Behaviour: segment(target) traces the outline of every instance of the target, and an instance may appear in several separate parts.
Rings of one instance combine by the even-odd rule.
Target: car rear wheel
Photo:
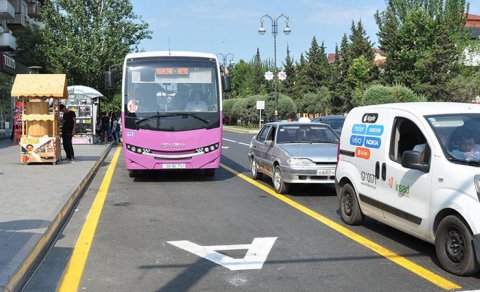
[[[440,223],[436,232],[435,245],[437,257],[442,267],[446,270],[454,274],[462,276],[467,276],[475,274],[479,269],[479,265],[475,257],[472,235],[465,222],[460,218],[454,215],[451,215],[444,218]]]
[[[363,223],[365,216],[362,212],[360,208],[356,193],[352,185],[347,183],[340,189],[339,200],[339,205],[341,218],[344,223],[351,225],[359,225]]]
[[[277,193],[282,194],[288,192],[289,186],[289,184],[284,182],[283,179],[279,164],[274,168],[273,180],[274,188]]]
[[[263,174],[258,172],[258,166],[255,160],[255,157],[252,156],[250,160],[250,164],[251,168],[252,178],[256,180],[262,178]]]

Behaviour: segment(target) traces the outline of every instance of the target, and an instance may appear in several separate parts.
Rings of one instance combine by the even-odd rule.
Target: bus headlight
[[[207,146],[200,147],[195,150],[197,154],[198,153],[206,153],[214,151],[218,149],[219,147],[219,143],[215,143]]]

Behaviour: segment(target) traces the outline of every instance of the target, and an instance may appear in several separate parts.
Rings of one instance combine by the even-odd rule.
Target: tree
[[[42,3],[41,17],[45,25],[41,31],[42,42],[39,46],[40,51],[44,54],[48,66],[46,71],[66,73],[71,84],[80,84],[96,88],[104,88],[104,72],[113,64],[121,63],[127,53],[138,50],[138,46],[141,40],[151,37],[151,33],[148,29],[148,25],[133,12],[133,8],[129,0],[52,0]]]
[[[359,105],[370,105],[390,103],[407,102],[419,102],[426,101],[426,97],[420,95],[416,95],[412,90],[404,86],[399,85],[391,86],[377,85],[373,85],[366,90],[363,95],[363,98],[359,101]]]
[[[253,69],[252,69],[250,64],[246,63],[242,58],[235,66],[234,71],[233,69],[231,78],[232,94],[232,98],[241,97],[245,97],[251,94],[252,90],[251,91],[253,81],[252,74]]]
[[[325,86],[319,88],[315,93],[309,92],[304,95],[301,100],[297,101],[298,106],[300,113],[316,114],[321,113],[331,113],[331,93],[329,89]]]
[[[294,87],[296,75],[296,70],[293,59],[290,55],[290,51],[288,46],[287,45],[287,50],[285,62],[284,64],[283,62],[284,70],[287,76],[285,80],[281,82],[282,88],[281,86],[281,91],[287,95],[290,96],[294,97],[295,88]]]
[[[468,7],[465,0],[389,0],[387,4],[387,10],[381,13],[377,11],[376,18],[380,30],[378,34],[381,47],[386,53],[387,59],[385,69],[384,79],[390,84],[401,83],[425,95],[431,100],[449,100],[449,95],[446,86],[459,72],[458,64],[465,47],[466,34],[464,29]]]
[[[350,39],[351,43],[349,47],[350,58],[355,59],[362,56],[368,61],[373,62],[374,58],[374,53],[373,46],[368,37],[363,27],[361,20],[359,20],[356,27],[355,24],[352,20],[351,32]]]
[[[43,42],[41,35],[39,26],[35,25],[26,27],[22,27],[15,30],[14,33],[17,39],[17,55],[15,56],[15,60],[27,66],[40,66],[43,70],[48,67],[47,63],[47,59],[43,51],[39,49]]]
[[[337,71],[336,75],[337,77],[336,81],[333,86],[333,94],[331,102],[332,110],[333,112],[338,113],[345,112],[349,110],[353,107],[353,103],[352,99],[353,93],[353,86],[350,81],[349,76],[349,69],[352,63],[350,51],[350,46],[347,35],[344,34],[341,42],[338,54],[336,54],[335,59],[335,66]]]
[[[254,94],[258,94],[265,93],[265,80],[264,75],[265,71],[262,66],[259,49],[257,47],[257,51],[254,59],[253,70],[253,77],[251,93]]]

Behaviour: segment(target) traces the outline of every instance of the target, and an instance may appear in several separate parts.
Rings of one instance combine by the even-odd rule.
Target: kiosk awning
[[[19,97],[42,98],[68,98],[66,74],[17,74],[12,88],[11,95]]]

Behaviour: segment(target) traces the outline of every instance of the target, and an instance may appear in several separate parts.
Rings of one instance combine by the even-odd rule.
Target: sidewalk
[[[48,164],[40,164],[24,165],[20,163],[19,145],[13,146],[10,139],[0,139],[0,291],[16,291],[24,285],[25,277],[29,274],[67,219],[70,212],[109,152],[112,144],[84,145],[74,145],[76,163],[60,162],[56,165]]]

